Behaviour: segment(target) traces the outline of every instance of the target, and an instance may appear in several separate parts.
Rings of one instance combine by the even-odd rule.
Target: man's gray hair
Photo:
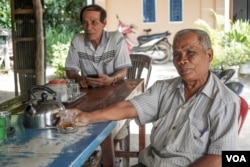
[[[195,33],[198,37],[198,39],[200,43],[204,49],[205,50],[210,49],[208,48],[212,48],[211,40],[207,32],[204,31],[199,29],[184,29],[179,31],[175,34],[173,42],[173,44],[180,38],[184,35],[190,32],[191,32]]]

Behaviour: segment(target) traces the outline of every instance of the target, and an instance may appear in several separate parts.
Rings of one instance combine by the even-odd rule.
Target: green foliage
[[[80,21],[79,16],[80,11],[86,4],[85,0],[62,0],[58,1],[52,0],[46,0],[45,3],[45,11],[44,18],[46,27],[49,26],[49,27],[56,28],[61,25],[66,26],[69,31],[78,32],[81,30],[81,25]]]
[[[80,11],[86,4],[86,0],[61,0],[57,1],[53,0],[45,0],[44,9],[45,7],[44,18],[45,29],[46,41],[46,59],[47,63],[57,68],[56,73],[58,77],[63,77],[64,71],[64,64],[68,49],[70,41],[74,34],[80,32],[82,28],[80,23],[79,16]],[[10,0],[0,0],[0,28],[4,28],[10,30],[11,30],[11,17]]]
[[[5,28],[3,29],[11,30],[11,16],[10,1],[8,0],[0,0],[0,28]]]
[[[225,33],[224,41],[225,47],[225,64],[229,65],[230,66],[234,65],[245,64],[249,59],[250,61],[250,25],[249,21],[237,20],[231,26],[229,31]]]
[[[223,67],[223,56],[225,55],[223,47],[223,42],[222,40],[225,33],[224,30],[224,19],[222,16],[218,15],[212,10],[211,11],[212,17],[215,18],[216,22],[216,27],[215,29],[210,26],[207,22],[201,19],[198,19],[195,23],[195,24],[198,28],[203,30],[207,32],[209,35],[210,36],[214,52],[214,57],[210,68],[213,69],[222,69]]]
[[[210,25],[203,20],[200,19],[195,22],[195,25],[199,28],[205,31],[210,35],[212,42],[214,52],[214,56],[213,60],[211,64],[211,69],[222,69],[228,66],[231,66],[243,64],[250,60],[250,25],[248,21],[236,20],[238,21],[233,22],[229,21],[230,29],[227,31],[224,30],[224,25],[225,21],[224,16],[216,14],[213,10],[211,10],[212,14],[216,21],[216,28],[211,28]]]
[[[52,66],[56,67],[56,73],[57,77],[61,78],[65,77],[64,74],[64,67],[65,61],[69,47],[69,44],[74,34],[80,32],[82,28],[80,23],[79,16],[80,11],[86,4],[86,0],[62,0],[58,1],[52,0],[45,0],[45,10],[44,19],[46,30],[46,53],[47,63],[51,64]]]
[[[61,44],[69,44],[74,34],[74,32],[70,32],[66,27],[61,26],[56,29],[57,28],[47,27],[46,30],[46,53],[47,63],[52,64],[54,52],[57,52],[57,48],[53,48],[53,45],[56,44],[60,45]],[[58,49],[62,48],[64,48],[59,46]]]
[[[69,43],[65,44],[59,42],[57,43],[52,45],[53,53],[53,57],[52,66],[56,67],[56,75],[60,78],[65,78],[64,71],[65,59],[66,59],[69,47]]]
[[[64,29],[56,30],[58,29],[52,29],[51,27],[47,29],[46,40],[46,45],[47,63],[51,64],[54,67],[56,67],[56,73],[55,73],[58,78],[64,78],[64,69],[65,61],[68,51],[71,40],[74,34],[73,32],[68,32],[66,28]]]

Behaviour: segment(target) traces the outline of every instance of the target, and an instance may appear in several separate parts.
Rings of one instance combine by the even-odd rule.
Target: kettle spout
[[[30,105],[28,105],[27,107],[26,105],[25,112],[30,115],[34,115],[36,112],[35,108]]]

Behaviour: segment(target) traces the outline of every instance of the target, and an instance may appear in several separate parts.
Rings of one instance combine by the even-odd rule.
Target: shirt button
[[[181,109],[185,109],[185,106],[182,106]]]
[[[172,126],[172,130],[175,130],[176,129],[175,125],[173,128]]]

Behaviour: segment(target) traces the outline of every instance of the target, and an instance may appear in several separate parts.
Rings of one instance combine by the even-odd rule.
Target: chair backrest
[[[145,78],[144,77],[145,83],[145,88],[147,88],[147,87],[151,73],[152,63],[152,58],[146,55],[142,54],[130,54],[130,56],[132,63],[132,67],[128,69],[127,76],[128,79],[138,79],[142,78],[143,69],[147,68],[147,74]]]
[[[233,69],[225,69],[227,70],[223,70],[219,75],[220,80],[224,83],[226,83],[232,78],[235,73],[235,70]]]
[[[225,83],[225,85],[238,95],[240,95],[242,93],[244,86],[241,82],[234,81],[230,81],[230,82]]]
[[[239,134],[241,130],[246,117],[248,112],[248,104],[246,100],[242,97],[240,95],[241,105],[239,119],[239,125],[238,134]]]

